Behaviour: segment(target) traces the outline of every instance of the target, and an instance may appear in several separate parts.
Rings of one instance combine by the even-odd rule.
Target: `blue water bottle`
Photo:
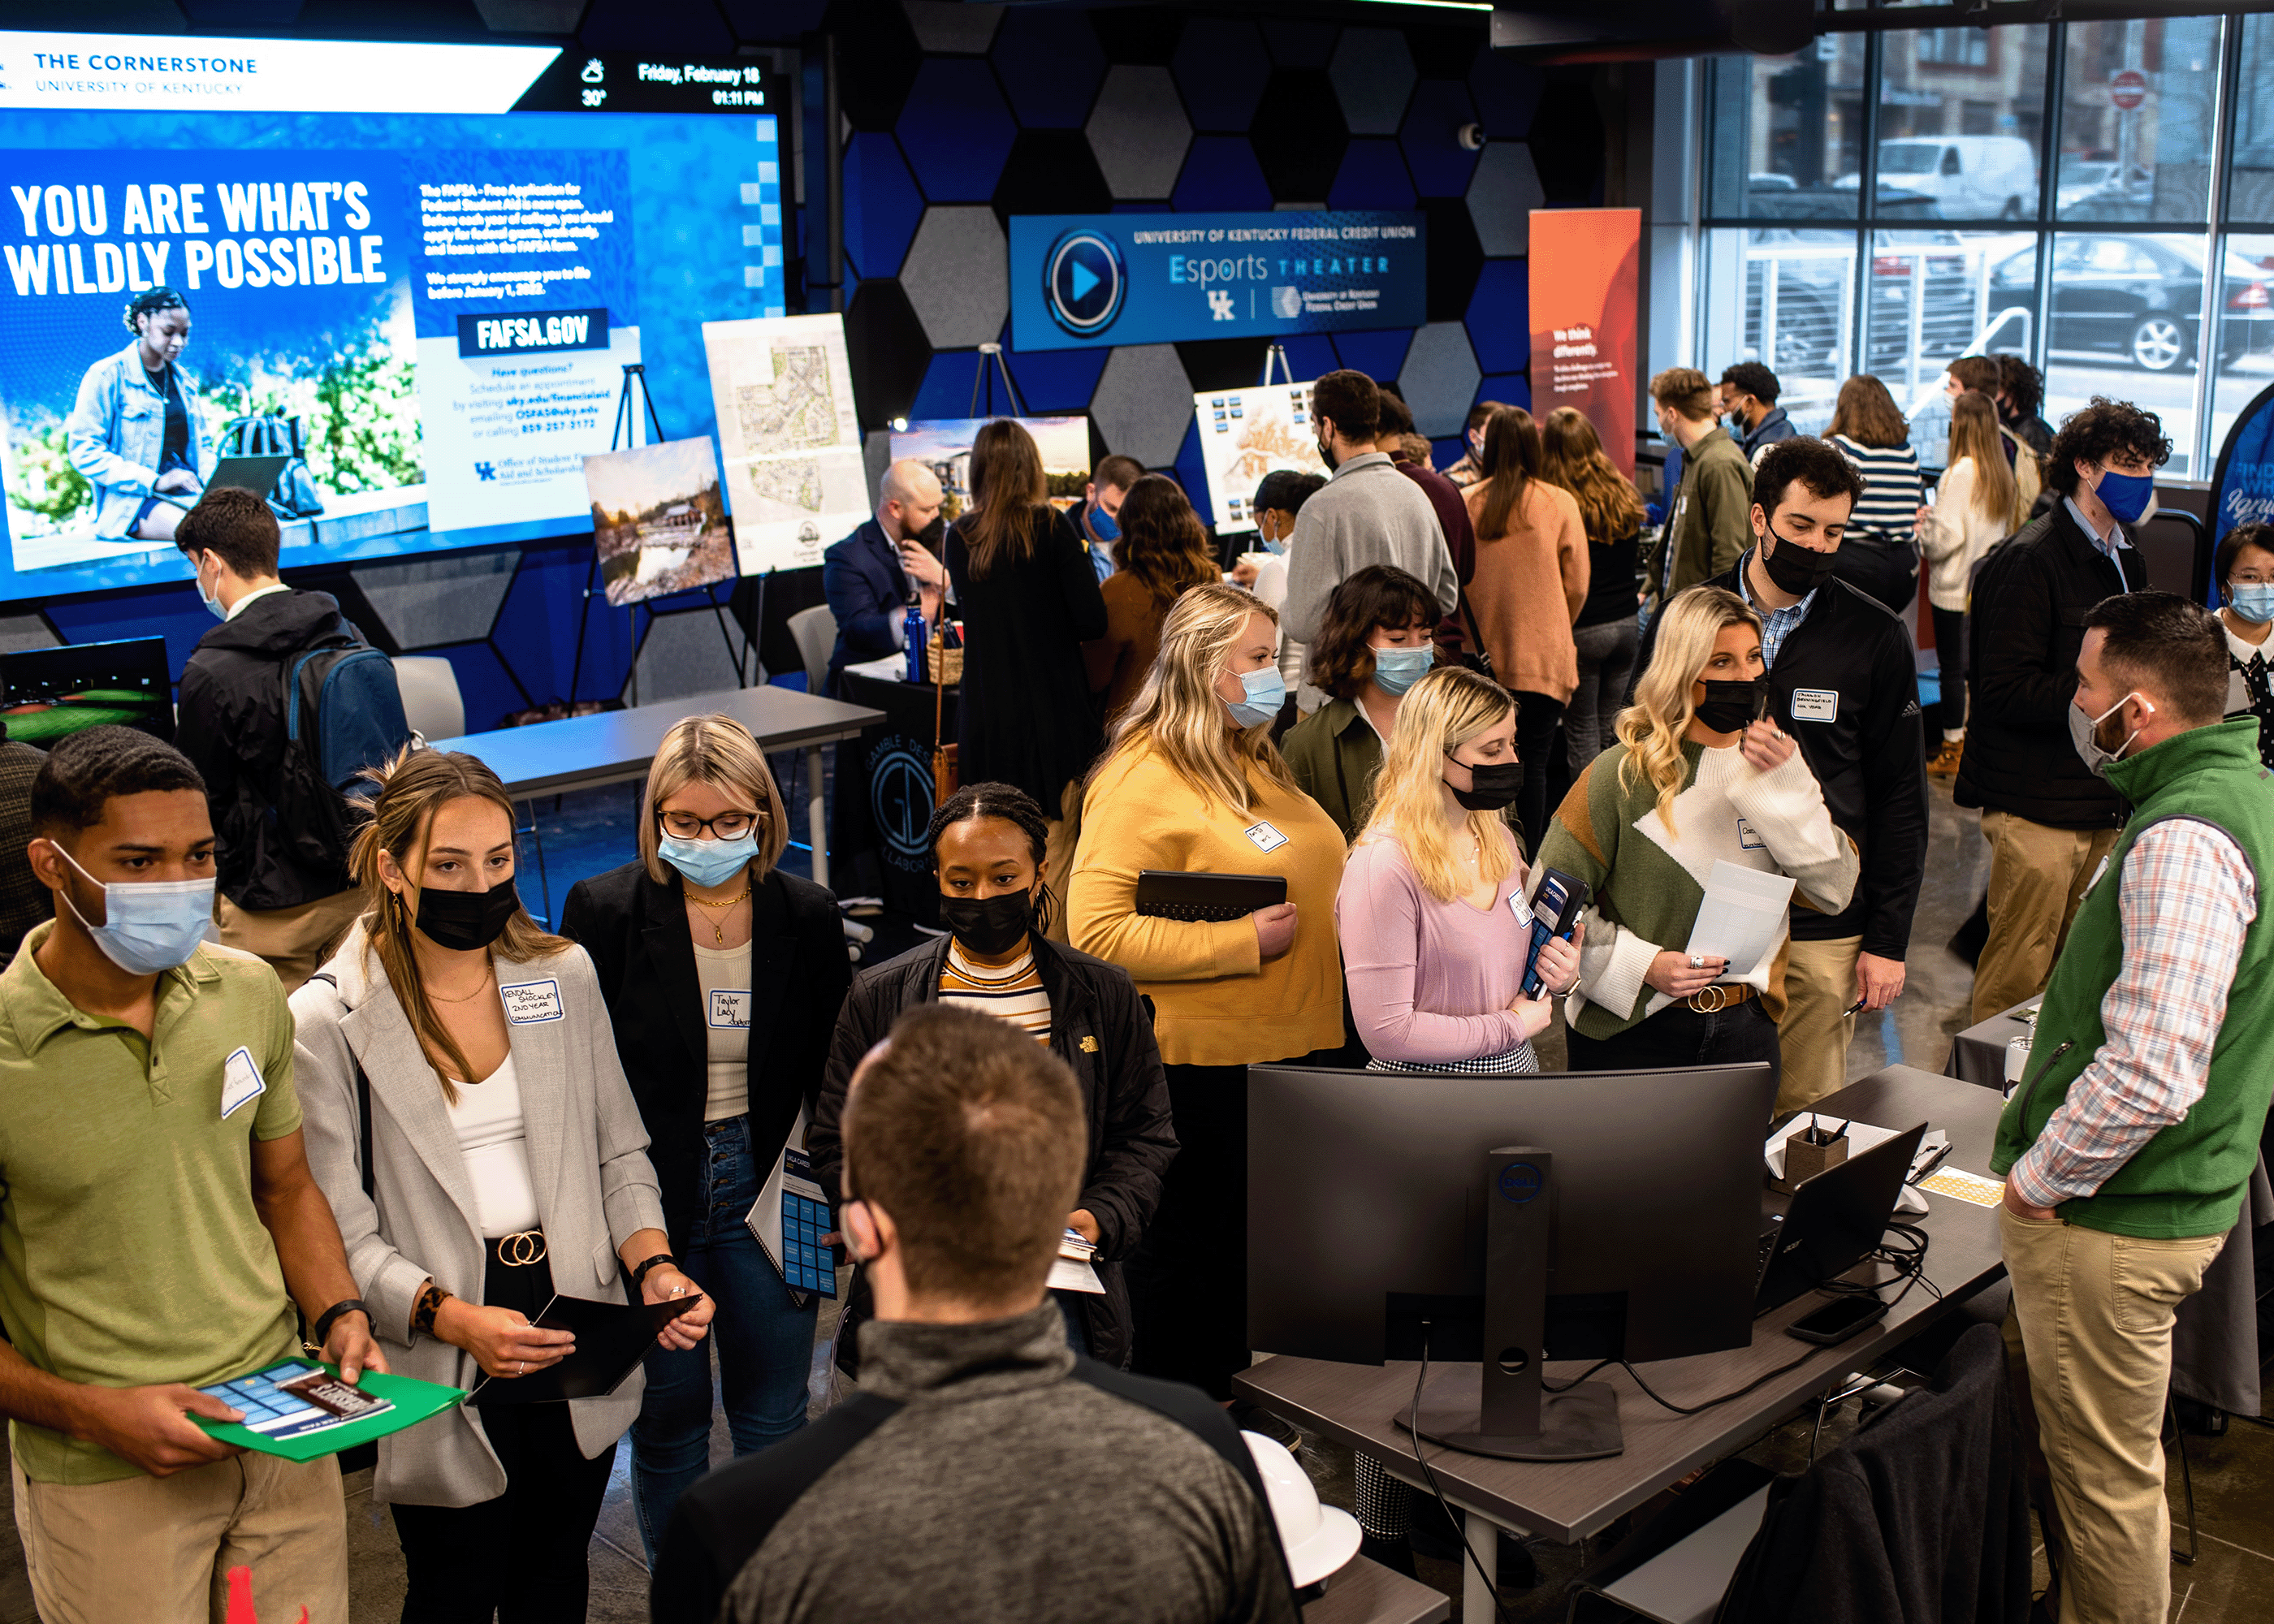
[[[927,681],[926,656],[929,631],[921,606],[921,597],[911,590],[904,613],[904,634],[907,656],[907,680],[913,684]]]

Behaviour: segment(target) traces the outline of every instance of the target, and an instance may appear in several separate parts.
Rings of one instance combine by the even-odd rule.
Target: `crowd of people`
[[[276,834],[282,658],[346,629],[332,598],[280,581],[275,517],[243,492],[210,492],[175,533],[217,616],[182,680],[180,748],[118,726],[88,729],[29,764],[27,868],[51,906],[0,977],[0,1410],[11,1417],[17,1513],[42,1616],[192,1618],[233,1564],[274,1617],[346,1618],[340,1467],[242,1453],[195,1424],[237,1413],[200,1389],[306,1347],[341,1368],[509,1386],[574,1354],[575,1335],[537,1323],[553,1295],[656,1304],[661,1330],[631,1381],[566,1403],[460,1407],[380,1442],[374,1483],[406,1560],[405,1620],[584,1616],[586,1549],[622,1436],[659,1619],[888,1619],[930,1602],[953,1616],[1293,1619],[1288,1568],[1230,1389],[1246,1365],[1247,1071],[1272,1062],[1524,1078],[1558,1019],[1572,1071],[1763,1062],[1788,1112],[1842,1086],[1856,1017],[1900,997],[1927,852],[1928,773],[1949,773],[1991,849],[1977,1018],[2043,993],[2041,1062],[2000,1129],[2013,1356],[2031,1389],[2073,1597],[2150,1593],[2163,1572],[2158,1415],[2172,1318],[2233,1221],[2274,1082],[2257,876],[2274,848],[2262,761],[2274,763],[2274,530],[2239,529],[2218,547],[2218,612],[2150,590],[2134,538],[2170,447],[2151,413],[2097,399],[2046,433],[2027,367],[1977,357],[1954,365],[1949,462],[1931,503],[1902,415],[1876,379],[1846,383],[1826,439],[1797,433],[1758,362],[1650,380],[1675,477],[1654,518],[1580,413],[1480,406],[1453,467],[1432,470],[1402,401],[1357,372],[1329,372],[1312,391],[1324,478],[1274,473],[1255,496],[1264,565],[1230,576],[1176,482],[1108,458],[1072,513],[1050,504],[1032,437],[1005,419],[976,436],[970,509],[943,528],[938,480],[908,462],[885,472],[874,519],[828,553],[838,670],[898,645],[907,614],[963,624],[960,775],[925,831],[941,933],[855,975],[831,894],[781,868],[788,823],[762,748],[727,717],[681,719],[657,750],[625,862],[575,885],[553,932],[519,899],[511,799],[479,759],[411,747],[375,770],[351,845],[329,868]],[[831,1199],[848,1281],[832,1360],[858,1393],[808,1425],[817,1312],[748,1223],[796,1158]],[[1719,866],[1792,882],[1791,917],[1749,966],[1685,946]],[[1273,876],[1286,899],[1227,921],[1163,917],[1137,899],[1149,870]],[[1412,1496],[1377,1470],[1358,1485],[1369,1550],[1405,1566]],[[1578,924],[1526,969],[1531,900],[1551,868],[1586,887]],[[1930,741],[1907,621],[1922,568],[1944,683]],[[1068,1234],[1095,1259],[1097,1292],[1048,1289]],[[711,1470],[713,1347],[734,1464]]]

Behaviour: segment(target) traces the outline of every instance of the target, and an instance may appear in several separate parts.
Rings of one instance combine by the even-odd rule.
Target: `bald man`
[[[824,560],[824,590],[839,630],[825,687],[832,693],[842,667],[900,651],[903,647],[903,622],[911,586],[918,592],[926,626],[937,624],[945,578],[944,567],[919,537],[937,521],[945,500],[941,483],[929,464],[912,458],[892,462],[880,482],[876,516],[826,551]]]

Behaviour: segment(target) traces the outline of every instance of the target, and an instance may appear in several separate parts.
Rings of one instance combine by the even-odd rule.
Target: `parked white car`
[[[1879,145],[1879,177],[1882,192],[1897,187],[1933,199],[1940,217],[1946,220],[2019,220],[2035,215],[2039,180],[2039,162],[2027,140],[2016,136],[1958,135],[1893,138]],[[1834,184],[1851,189],[1860,185],[1860,177],[1853,175],[1840,178]]]

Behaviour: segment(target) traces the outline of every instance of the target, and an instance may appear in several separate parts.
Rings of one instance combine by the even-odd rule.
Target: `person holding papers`
[[[339,1221],[350,1263],[389,1361],[399,1373],[471,1389],[487,1377],[502,1388],[574,1353],[572,1335],[532,1325],[555,1295],[594,1303],[694,1301],[659,1333],[666,1347],[692,1347],[704,1335],[713,1305],[674,1259],[640,1116],[621,1068],[592,963],[582,947],[541,930],[521,906],[514,884],[513,804],[494,772],[472,756],[418,749],[386,767],[350,864],[372,906],[330,963],[295,995],[296,1062],[313,1169]],[[486,1619],[496,1608],[530,1624],[584,1620],[587,1604],[586,1553],[619,1438],[640,1407],[638,1372],[610,1395],[561,1402],[471,1404],[380,1441],[376,1500],[391,1507],[407,1565],[406,1620]]]
[[[1777,1070],[1787,904],[1793,891],[1828,914],[1846,908],[1861,865],[1856,844],[1833,823],[1821,790],[1789,735],[1763,714],[1761,620],[1736,593],[1710,586],[1683,592],[1667,605],[1653,658],[1617,727],[1617,743],[1591,763],[1559,808],[1538,855],[1535,875],[1551,866],[1585,882],[1590,890],[1579,989],[1566,1004],[1570,1066],[1588,1070],[1765,1061]]]
[[[689,1276],[719,1307],[714,1328],[727,1425],[737,1457],[764,1448],[802,1426],[818,1298],[794,1297],[745,1220],[790,1146],[801,1147],[850,974],[840,914],[829,891],[776,867],[787,841],[787,819],[764,754],[746,728],[723,715],[685,718],[666,733],[649,772],[636,860],[576,884],[563,906],[562,932],[590,952],[621,1064],[648,1134],[671,1245]],[[678,1495],[709,1470],[713,1387],[708,1348],[652,1349],[640,1415],[632,1430],[634,1506],[650,1559]]]
[[[0,978],[0,1415],[9,1418],[15,1517],[38,1615],[50,1622],[221,1620],[220,1574],[250,1566],[254,1604],[270,1620],[345,1620],[349,1597],[341,1477],[331,1455],[300,1463],[225,1445],[192,1420],[233,1421],[245,1413],[193,1389],[248,1375],[299,1350],[294,1305],[347,1383],[387,1368],[330,1211],[306,1164],[290,1015],[275,974],[248,954],[204,943],[215,887],[215,840],[203,781],[185,756],[143,733],[102,725],[63,740],[40,766],[30,789],[28,865],[54,905]]]
[[[1133,1338],[1123,1260],[1135,1252],[1159,1200],[1163,1174],[1177,1153],[1166,1082],[1149,1013],[1126,970],[1049,939],[1044,931],[1058,902],[1042,878],[1049,829],[1041,806],[1023,791],[1000,783],[966,785],[935,810],[926,837],[940,892],[940,918],[951,933],[861,973],[838,1018],[809,1142],[813,1178],[834,1199],[843,1168],[841,1123],[852,1076],[862,1060],[908,1009],[936,1002],[983,1010],[1027,1032],[1065,1064],[1081,1086],[1090,1147],[1081,1196],[1065,1222],[1094,1248],[1097,1291],[1056,1291],[1075,1350],[1118,1369],[1129,1364]],[[848,1329],[865,1317],[869,1294],[858,1287],[837,1339],[841,1357],[855,1345]]]

